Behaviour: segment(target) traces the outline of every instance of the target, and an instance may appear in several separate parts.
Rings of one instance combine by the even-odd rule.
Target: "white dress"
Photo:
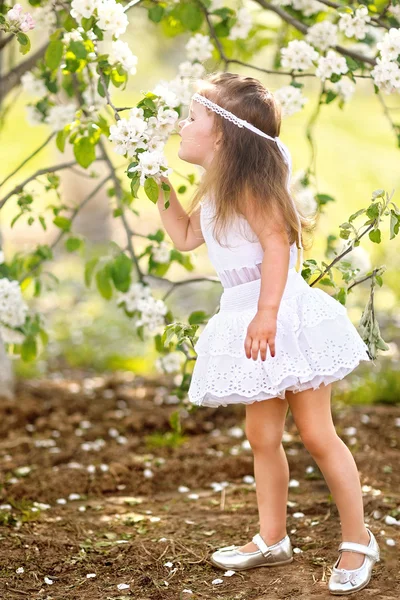
[[[348,317],[346,307],[323,290],[309,286],[296,270],[297,248],[294,242],[291,247],[288,277],[277,315],[277,329],[275,341],[275,357],[272,357],[268,347],[266,360],[262,361],[258,353],[257,360],[246,358],[244,344],[248,326],[256,314],[261,284],[261,267],[264,251],[256,235],[244,217],[238,217],[228,235],[221,240],[225,247],[217,243],[212,231],[213,205],[209,198],[201,203],[201,226],[210,259],[224,288],[220,301],[219,312],[211,317],[201,333],[194,347],[197,355],[188,394],[189,399],[193,404],[214,407],[237,403],[248,403],[278,397],[284,399],[286,390],[297,392],[310,388],[316,389],[322,384],[328,384],[346,376],[362,361],[371,361],[367,346]]]

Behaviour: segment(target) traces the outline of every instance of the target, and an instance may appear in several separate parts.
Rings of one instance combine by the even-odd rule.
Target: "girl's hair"
[[[202,198],[212,196],[215,200],[214,236],[222,246],[220,236],[226,232],[227,227],[238,215],[242,215],[241,207],[248,197],[252,199],[252,205],[260,217],[269,220],[278,212],[283,216],[287,229],[290,243],[297,242],[299,226],[287,186],[288,168],[279,149],[274,141],[264,138],[245,128],[241,128],[205,106],[207,113],[214,116],[213,134],[222,131],[222,143],[202,178],[189,207],[189,215],[195,210]],[[271,93],[257,79],[227,72],[209,74],[198,82],[197,92],[273,137],[279,136],[281,123],[281,109]],[[316,217],[307,218],[298,210],[303,232],[312,233],[316,224]],[[309,244],[303,244],[304,248],[310,248]]]

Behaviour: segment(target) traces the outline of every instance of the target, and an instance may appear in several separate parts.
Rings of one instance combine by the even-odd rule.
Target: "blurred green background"
[[[47,268],[62,280],[39,299],[31,299],[31,289],[26,290],[32,306],[45,314],[51,342],[36,362],[27,364],[15,359],[16,374],[23,377],[39,376],[70,367],[97,371],[127,369],[142,374],[157,374],[154,364],[157,357],[151,340],[143,344],[137,337],[133,326],[114,300],[104,301],[95,289],[86,289],[83,280],[84,263],[89,254],[88,246],[81,255],[64,253],[61,243],[56,260]],[[312,249],[305,253],[305,258],[323,259],[328,234],[339,235],[338,226],[352,213],[369,203],[374,189],[396,190],[393,199],[399,206],[400,150],[396,146],[396,139],[370,81],[361,80],[353,98],[341,111],[336,102],[323,107],[314,131],[317,153],[318,192],[332,195],[337,201],[327,205],[321,217]],[[371,392],[377,376],[389,381],[385,397],[396,401],[400,385],[396,370],[400,288],[399,277],[399,239],[389,241],[389,228],[382,228],[383,241],[379,246],[364,238],[363,246],[369,253],[373,265],[387,265],[383,288],[376,291],[376,308],[384,339],[391,344],[385,360],[379,359],[376,366],[361,366],[352,379],[353,385],[349,389],[350,401],[373,401],[380,394]],[[113,101],[118,106],[132,106],[161,80],[171,79],[176,75],[178,64],[184,60],[187,36],[173,39],[162,37],[157,26],[147,21],[146,12],[138,10],[124,38],[139,58],[137,75],[131,77],[126,91],[113,91]],[[0,176],[1,180],[46,139],[50,132],[45,125],[31,126],[27,124],[25,106],[30,99],[23,93],[7,99],[12,105],[0,134]],[[310,148],[305,136],[306,125],[316,106],[318,83],[306,77],[304,93],[309,99],[304,111],[283,120],[281,136],[292,152],[294,171],[308,167],[310,159]],[[184,320],[191,311],[202,309],[212,313],[217,305],[222,288],[218,283],[189,284],[172,294],[167,301],[177,320]],[[13,197],[0,213],[6,259],[15,251],[32,249],[37,241],[44,242],[42,230],[28,227],[23,217],[11,231],[9,224],[16,211],[16,201]],[[135,205],[141,217],[132,217],[132,227],[146,233],[154,232],[162,224],[157,209],[142,193]],[[3,188],[3,194],[37,169],[66,160],[51,143]],[[198,172],[196,167],[178,159],[179,137],[173,136],[168,143],[167,154],[169,165],[176,170],[170,177],[175,189],[186,182],[183,176]],[[175,265],[166,275],[173,280],[198,276],[202,274],[215,275],[204,245],[194,252],[195,270],[190,273]],[[349,315],[356,326],[369,293],[369,282],[356,287],[348,300]],[[258,78],[273,91],[289,82],[287,77],[265,75],[233,64],[231,70]],[[79,191],[66,190],[65,202],[77,202],[85,196],[85,179],[81,179]],[[29,187],[36,193],[36,209],[41,210],[53,199],[42,194],[42,187],[33,185]],[[271,51],[267,46],[252,60],[254,64],[268,66],[271,60]],[[118,227],[112,227],[112,239],[125,246],[125,233]],[[400,109],[399,97],[385,97],[388,105]],[[182,205],[187,205],[194,190],[188,189],[181,197]],[[89,251],[103,253],[108,244],[97,243]],[[219,70],[222,66],[211,60],[206,63],[208,71]],[[125,161],[113,153],[113,160],[123,168]],[[358,385],[370,391],[369,395],[361,394]],[[56,232],[52,231],[47,239],[50,243]],[[154,288],[156,297],[161,297],[160,289]],[[97,211],[96,203],[91,203],[91,211]],[[101,174],[101,168],[95,165],[93,170]]]

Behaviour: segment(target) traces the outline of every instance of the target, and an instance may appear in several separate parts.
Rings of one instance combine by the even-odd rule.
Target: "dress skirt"
[[[247,404],[276,397],[284,399],[286,390],[297,392],[311,388],[315,389],[345,377],[362,361],[371,361],[367,346],[350,320],[345,306],[321,289],[310,287],[295,269],[291,268],[288,273],[288,278],[278,311],[275,344],[275,357],[271,356],[268,346],[265,362],[261,360],[259,352],[256,360],[246,357],[244,345],[248,326],[256,314],[261,285],[261,278],[224,289],[220,299],[220,311],[212,316],[201,333],[194,347],[197,355],[188,392],[189,401],[196,405],[214,407],[237,403]]]

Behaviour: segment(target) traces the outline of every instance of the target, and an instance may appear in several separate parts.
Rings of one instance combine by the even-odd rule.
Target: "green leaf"
[[[87,51],[84,44],[82,42],[78,41],[71,41],[69,45],[69,47],[76,57],[80,59],[85,59],[87,56]]]
[[[77,250],[81,247],[82,243],[82,239],[75,237],[70,237],[65,241],[65,246],[68,252],[72,252]]]
[[[97,287],[102,297],[108,300],[111,300],[113,292],[110,279],[110,275],[108,265],[106,265],[96,273],[96,279]]]
[[[39,220],[42,226],[42,227],[45,231],[47,230],[47,226],[45,220],[43,216],[39,216]]]
[[[188,319],[189,324],[198,324],[205,323],[208,316],[206,312],[202,311],[195,311],[190,314],[190,315]]]
[[[54,218],[53,223],[58,227],[67,233],[70,229],[71,225],[71,220],[65,217],[61,216],[58,216]]]
[[[153,178],[150,177],[145,180],[144,189],[146,194],[150,200],[155,204],[158,200],[159,194],[159,190],[158,186],[156,182]]]
[[[151,21],[155,23],[159,23],[164,15],[165,10],[163,6],[159,5],[153,6],[155,7],[150,8],[148,12],[148,16]]]
[[[58,131],[56,138],[56,145],[60,152],[64,152],[66,140],[67,140],[69,132],[64,129]]]
[[[329,202],[334,202],[335,200],[332,196],[325,194],[316,194],[316,196],[315,197],[319,205],[324,205],[328,203]]]
[[[95,147],[88,137],[83,137],[74,142],[74,155],[77,161],[82,167],[86,168],[92,164],[96,158]]]
[[[60,65],[62,58],[64,48],[63,43],[59,40],[50,42],[45,54],[45,63],[51,70],[55,70]]]
[[[85,277],[85,283],[87,287],[90,287],[94,271],[99,259],[97,258],[93,258],[86,263],[85,268],[84,279]]]
[[[130,258],[123,253],[116,257],[111,267],[111,273],[114,284],[117,290],[123,292],[127,292],[130,286],[131,282],[131,276],[132,262]]]
[[[21,348],[21,356],[23,360],[27,362],[32,360],[36,357],[37,353],[37,346],[35,338],[29,335],[23,342]]]
[[[390,239],[392,239],[398,234],[400,222],[399,217],[393,210],[391,210],[390,225]]]
[[[376,243],[380,243],[381,241],[381,233],[380,229],[376,229],[369,232],[369,237],[372,242]]]
[[[183,25],[189,30],[194,31],[200,28],[203,22],[204,16],[202,11],[194,4],[181,4],[180,9],[178,13],[178,17]]]

